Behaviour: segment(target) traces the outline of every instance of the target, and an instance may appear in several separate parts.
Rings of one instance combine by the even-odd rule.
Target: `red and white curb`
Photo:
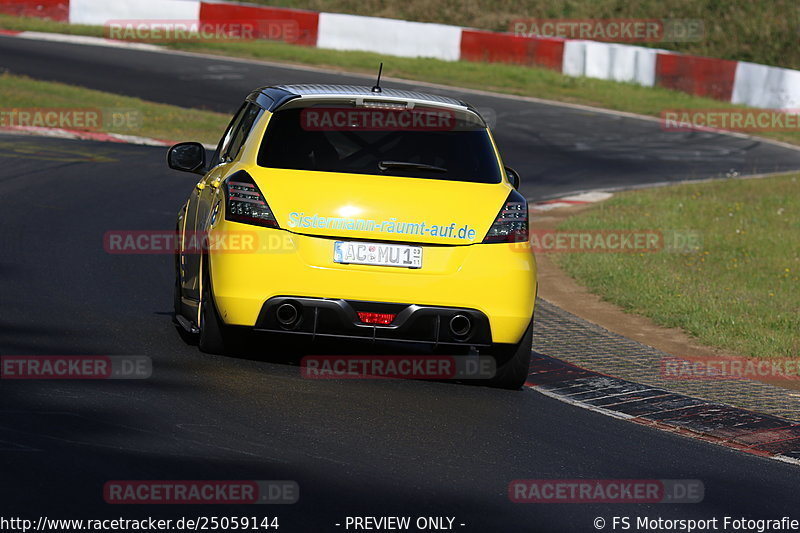
[[[566,196],[541,202],[537,202],[530,205],[529,210],[532,213],[538,213],[560,208],[594,203],[607,200],[613,196],[611,192],[595,191],[590,191]]]
[[[87,131],[56,128],[51,128],[28,126],[4,126],[0,128],[0,133],[16,134],[36,136],[75,140],[84,140],[130,144],[150,146],[167,147],[176,144],[176,142],[145,137],[114,133],[91,132]]]
[[[668,390],[640,384],[581,368],[549,356],[533,354],[526,387],[554,399],[607,416],[734,449],[745,453],[800,466],[800,423],[795,421],[672,392]]]
[[[162,51],[165,47],[152,44],[117,40],[100,37],[57,33],[30,31],[21,31],[0,29],[0,35],[8,36],[25,39],[76,44],[99,46],[147,51]]]

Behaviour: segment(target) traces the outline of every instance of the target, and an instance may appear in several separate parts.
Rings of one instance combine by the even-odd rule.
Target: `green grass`
[[[382,0],[252,0],[262,4],[335,12],[449,24],[507,32],[511,20],[522,18],[559,19],[699,19],[704,22],[705,38],[699,42],[676,43],[638,43],[644,46],[652,46],[691,54],[755,62],[800,69],[800,49],[797,45],[800,14],[796,0],[520,0],[405,0],[401,2]]]
[[[215,144],[221,135],[229,120],[227,115],[205,111],[186,109],[170,105],[147,102],[141,99],[117,95],[59,83],[39,81],[6,73],[0,76],[0,103],[4,111],[15,108],[47,108],[90,109],[99,110],[107,117],[110,110],[122,110],[132,113],[133,120],[123,122],[119,125],[108,124],[94,131],[110,132],[150,137],[166,140],[195,140],[207,143]]]
[[[663,109],[744,109],[726,103],[657,87],[653,88],[595,79],[570,77],[551,70],[511,65],[470,62],[448,62],[434,59],[387,57],[378,54],[362,52],[346,52],[313,48],[269,41],[246,41],[242,42],[190,42],[168,43],[170,47],[183,50],[290,63],[302,64],[374,75],[379,62],[385,61],[384,73],[388,76],[433,83],[492,91],[586,105],[659,117]],[[0,28],[72,33],[79,33],[82,28],[90,35],[102,35],[102,28],[73,26],[53,21],[0,15]],[[758,135],[800,145],[800,131],[784,132],[759,132]]]
[[[698,230],[702,239],[702,247],[693,253],[580,253],[556,255],[555,259],[562,268],[590,290],[627,311],[649,317],[662,326],[681,328],[705,344],[729,349],[743,355],[763,358],[782,357],[800,357],[800,174],[758,179],[733,179],[621,193],[581,214],[566,220],[559,229],[625,229]]]
[[[28,31],[34,31],[66,34],[95,36],[100,37],[104,36],[104,28],[99,26],[72,24],[45,19],[30,17],[19,17],[0,13],[0,28],[9,30]]]

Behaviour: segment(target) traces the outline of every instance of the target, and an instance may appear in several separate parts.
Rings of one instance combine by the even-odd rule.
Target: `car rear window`
[[[321,105],[278,110],[271,118],[259,151],[258,164],[262,167],[330,172],[398,176],[484,183],[500,183],[501,172],[490,137],[484,126],[464,113],[438,108],[406,110]]]

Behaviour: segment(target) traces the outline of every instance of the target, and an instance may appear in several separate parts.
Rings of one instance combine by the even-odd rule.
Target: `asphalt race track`
[[[296,360],[309,349],[271,354],[266,340],[255,338],[250,349],[236,357],[208,356],[182,341],[171,322],[172,265],[170,255],[115,255],[104,252],[103,235],[110,230],[163,230],[173,226],[176,211],[196,181],[192,176],[167,170],[161,148],[0,135],[0,276],[0,355],[145,355],[153,359],[153,377],[139,381],[0,381],[0,515],[61,518],[220,516],[279,516],[282,531],[339,531],[347,516],[451,516],[459,531],[594,531],[594,517],[705,518],[731,516],[778,518],[795,510],[799,468],[644,427],[568,405],[529,390],[508,392],[461,384],[420,381],[302,380]],[[497,134],[508,163],[520,168],[529,197],[582,189],[706,176],[734,168],[743,173],[800,167],[797,152],[755,141],[715,135],[666,134],[654,123],[497,98],[469,96],[477,106],[497,109]],[[357,80],[343,76],[225,61],[0,38],[0,67],[39,78],[59,80],[181,105],[231,111],[250,88],[270,83]],[[300,487],[300,502],[290,506],[112,506],[102,500],[105,481],[138,479],[219,480],[296,480]],[[528,478],[699,479],[706,485],[704,503],[603,505],[513,504],[506,495],[509,481]],[[348,353],[369,347],[324,346],[312,349]]]
[[[496,122],[494,131],[506,164],[516,168],[523,178],[523,192],[530,198],[540,199],[572,191],[725,175],[732,170],[742,175],[800,168],[800,152],[753,140],[700,132],[688,133],[663,131],[659,123],[586,110],[552,106],[509,99],[421,87],[423,91],[443,93],[467,100]],[[294,83],[372,84],[373,80],[365,77],[184,54],[178,55],[123,49],[38,41],[0,36],[0,69],[45,80],[64,82],[170,104],[232,113],[251,90],[259,86]],[[387,87],[419,87],[387,80],[382,84]],[[387,58],[384,74],[391,76],[391,58]]]

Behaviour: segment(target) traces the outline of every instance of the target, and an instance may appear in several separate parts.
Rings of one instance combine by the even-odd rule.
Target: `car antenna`
[[[372,87],[371,91],[374,93],[380,93],[383,91],[382,90],[380,86],[380,81],[382,72],[383,62],[381,62],[379,68],[377,79],[375,86]]]

